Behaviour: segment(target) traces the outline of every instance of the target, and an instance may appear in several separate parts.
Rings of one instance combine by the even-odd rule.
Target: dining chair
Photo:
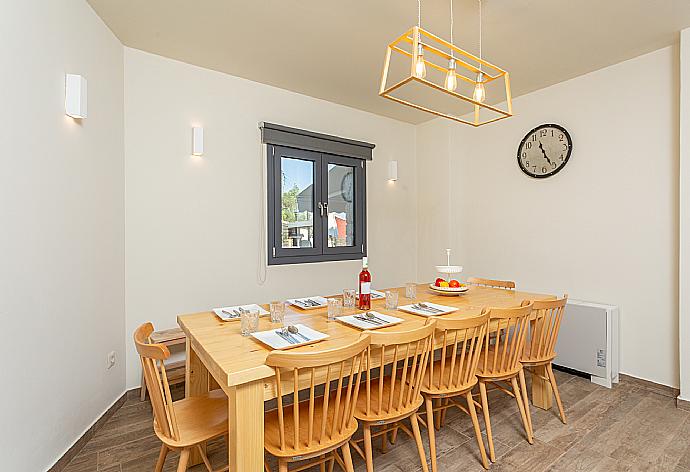
[[[426,406],[426,421],[429,437],[432,472],[437,472],[437,463],[435,439],[436,427],[433,414],[444,412],[451,407],[456,407],[468,414],[472,421],[476,438],[479,448],[483,467],[487,470],[489,466],[476,411],[475,404],[471,391],[478,383],[476,372],[488,326],[489,311],[485,309],[480,316],[462,319],[437,318],[433,344],[440,353],[440,358],[430,357],[430,362],[425,375],[421,390]],[[457,400],[464,395],[467,407]],[[434,408],[434,400],[438,404]]]
[[[228,434],[228,413],[227,398],[222,390],[214,390],[203,395],[189,397],[173,403],[164,362],[171,355],[166,345],[150,342],[150,336],[154,329],[152,323],[145,323],[134,331],[134,342],[141,361],[146,385],[150,398],[154,416],[154,431],[162,443],[159,456],[155,468],[155,472],[162,472],[166,457],[169,451],[181,451],[177,471],[182,472],[186,471],[192,449],[197,449],[208,471],[213,472],[212,468],[203,446],[207,441]],[[225,467],[221,471],[229,469]]]
[[[550,384],[557,404],[561,421],[566,425],[566,418],[551,363],[556,356],[555,348],[558,338],[560,326],[568,298],[566,293],[562,298],[554,300],[542,300],[533,302],[531,320],[529,324],[527,340],[521,360],[523,367]],[[525,388],[523,400],[528,409],[529,402]],[[528,416],[531,428],[531,417]],[[521,376],[525,375],[521,372]]]
[[[487,287],[494,288],[499,288],[509,290],[515,290],[516,286],[515,282],[511,281],[496,280],[483,278],[473,277],[467,278],[467,284]]]
[[[530,414],[523,402],[526,391],[524,375],[519,375],[523,368],[520,362],[524,349],[528,324],[532,308],[532,302],[524,302],[520,307],[506,308],[489,308],[489,327],[486,334],[482,353],[477,370],[477,374],[481,399],[481,406],[485,422],[489,448],[490,461],[495,462],[495,453],[492,434],[487,393],[487,384],[492,384],[495,390],[499,390],[515,398],[529,444],[533,443]]]
[[[279,472],[288,472],[290,463],[301,462],[294,470],[299,471],[319,465],[323,472],[328,461],[331,470],[336,459],[346,472],[354,472],[349,443],[358,426],[354,413],[360,389],[361,378],[365,363],[365,355],[370,342],[369,335],[363,334],[358,340],[345,346],[325,351],[297,352],[272,351],[264,362],[275,369],[275,384],[278,407],[265,413],[264,449],[278,460]],[[305,392],[300,401],[300,386],[308,385],[308,399]],[[323,384],[323,395],[316,394],[318,384]],[[340,448],[342,452],[342,458],[335,452]],[[265,470],[270,470],[265,463]],[[337,385],[333,391],[333,384]]]
[[[423,471],[428,472],[428,468],[418,421],[417,411],[424,402],[421,392],[422,383],[430,355],[433,351],[432,339],[436,321],[430,318],[424,326],[406,331],[367,331],[371,339],[371,344],[367,351],[365,394],[358,399],[355,410],[355,418],[361,423],[364,438],[350,441],[353,448],[365,459],[367,472],[373,472],[374,468],[373,461],[372,438],[381,436],[384,452],[388,441],[388,432],[392,431],[391,441],[393,445],[399,428],[415,440]],[[411,420],[412,432],[401,422],[407,418]],[[372,359],[376,360],[380,367],[376,369],[372,368]],[[378,432],[372,433],[374,427],[382,427]],[[358,445],[363,442],[364,450]]]

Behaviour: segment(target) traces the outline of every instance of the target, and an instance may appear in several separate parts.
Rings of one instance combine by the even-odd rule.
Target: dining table
[[[228,441],[229,471],[234,472],[260,472],[264,470],[264,413],[266,403],[276,398],[275,371],[264,363],[271,349],[250,336],[242,336],[239,321],[223,321],[211,310],[197,313],[179,315],[176,320],[186,335],[186,372],[185,395],[189,397],[206,393],[220,387],[228,397]],[[484,308],[503,308],[519,306],[525,300],[554,299],[553,295],[471,285],[466,292],[457,296],[442,295],[430,289],[429,284],[418,284],[415,299],[405,298],[405,287],[388,288],[399,292],[399,305],[427,302],[458,308],[455,312],[442,316],[447,317],[470,317],[479,315]],[[302,324],[330,336],[320,342],[293,348],[297,352],[316,352],[341,346],[355,341],[363,331],[336,320],[328,320],[327,308],[304,310],[291,305],[285,312],[284,325]],[[401,318],[402,322],[393,326],[378,328],[389,331],[397,331],[415,328],[424,324],[428,318],[398,310],[385,309],[385,298],[371,301],[371,310]],[[544,380],[546,372],[537,368],[532,374],[532,404],[543,409],[551,409],[552,393],[550,384]],[[270,317],[260,317],[258,330],[279,329],[281,324],[271,322]],[[191,459],[190,465],[202,462],[199,453]],[[356,309],[343,309],[343,315],[356,313]]]

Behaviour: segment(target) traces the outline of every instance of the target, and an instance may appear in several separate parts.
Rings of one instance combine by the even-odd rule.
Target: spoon
[[[298,328],[294,325],[290,325],[287,327],[287,331],[291,334],[293,334],[301,337],[304,341],[308,342],[309,340],[307,337],[300,333]]]
[[[374,314],[370,312],[366,312],[365,315],[367,318],[378,321],[382,323],[385,323],[385,320],[383,320],[377,317]]]

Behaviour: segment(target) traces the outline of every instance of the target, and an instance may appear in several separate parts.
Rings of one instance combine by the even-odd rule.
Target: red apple
[[[435,286],[439,287],[441,283],[445,281],[443,278],[437,278],[435,281]]]
[[[449,287],[454,288],[459,288],[460,286],[460,282],[454,279],[449,282]]]

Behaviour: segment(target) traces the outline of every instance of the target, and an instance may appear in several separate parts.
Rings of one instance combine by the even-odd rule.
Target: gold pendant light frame
[[[379,95],[398,103],[439,116],[476,127],[510,117],[512,116],[512,101],[509,76],[508,72],[436,36],[418,26],[415,26],[388,45],[381,80]],[[393,53],[401,55],[411,59],[412,64],[416,64],[419,57],[420,43],[423,48],[422,60],[426,66],[447,74],[449,69],[427,59],[429,55],[442,59],[446,65],[453,58],[456,68],[457,79],[470,83],[474,88],[479,84],[485,85],[496,80],[503,79],[505,87],[505,108],[501,108],[478,101],[469,96],[449,90],[444,87],[412,73],[399,82],[387,87],[388,74]],[[413,81],[415,81],[456,98],[471,103],[474,107],[474,119],[470,121],[455,115],[441,112],[395,96],[391,93]],[[501,116],[481,121],[479,112],[483,108],[492,111]],[[411,45],[411,52],[405,49]],[[451,51],[450,55],[444,49]]]

